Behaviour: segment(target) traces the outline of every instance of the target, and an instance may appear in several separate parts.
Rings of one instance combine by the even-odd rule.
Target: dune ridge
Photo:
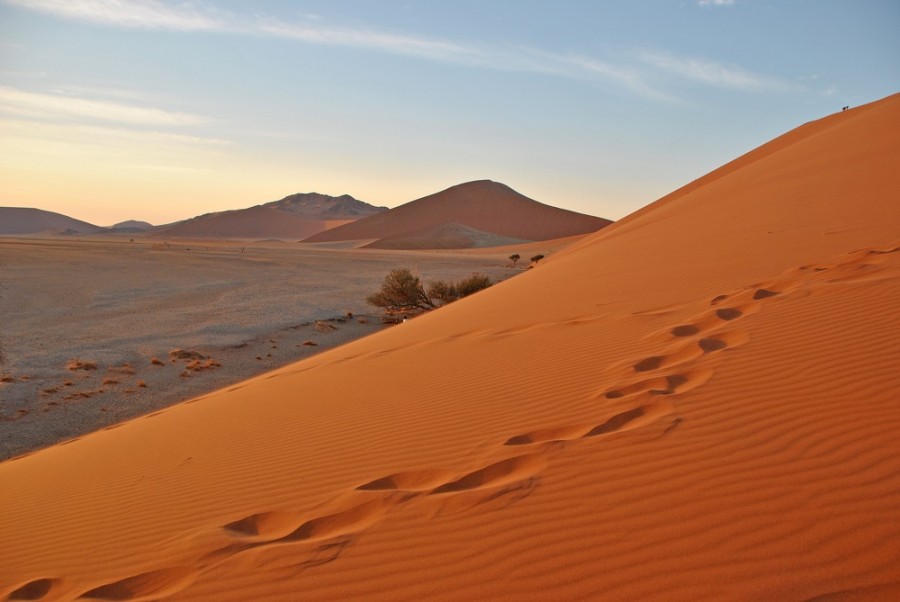
[[[431,244],[431,248],[463,248],[475,246],[479,237],[468,236],[455,247],[448,247],[448,238],[442,232],[450,228],[466,228],[476,231],[482,236],[486,233],[498,238],[538,241],[591,233],[611,224],[609,220],[548,206],[528,198],[503,184],[487,180],[481,180],[457,185],[372,216],[310,236],[303,242],[330,242],[346,240],[377,239],[366,246],[373,248],[427,248],[425,244]],[[508,244],[502,240],[497,240],[498,244]]]
[[[738,166],[584,239],[527,273],[413,321],[173,408],[0,464],[2,532],[0,594],[8,599],[331,599],[340,598],[415,599],[892,599],[900,595],[900,411],[894,395],[900,388],[900,322],[891,318],[900,299],[900,170],[900,95],[800,127],[787,144],[764,145]]]

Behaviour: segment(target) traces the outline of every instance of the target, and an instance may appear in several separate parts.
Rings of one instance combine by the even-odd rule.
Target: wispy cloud
[[[700,6],[725,6],[734,5],[736,2],[736,0],[698,0],[697,3]]]
[[[253,33],[264,34],[293,39],[309,43],[373,49],[400,54],[442,60],[465,61],[476,61],[483,57],[482,52],[474,48],[443,40],[360,29],[340,28],[300,23],[289,23],[268,19],[260,21],[253,29]]]
[[[189,3],[183,3],[175,6],[154,0],[3,0],[4,3],[29,9],[64,18],[99,24],[128,28],[159,29],[183,31],[210,30],[218,30],[226,27],[226,21],[208,8],[195,8]]]
[[[675,99],[665,88],[673,79],[738,90],[788,90],[791,86],[782,80],[702,58],[687,58],[659,52],[637,52],[613,62],[598,57],[550,52],[531,47],[463,43],[439,38],[365,28],[334,26],[319,16],[307,15],[291,22],[263,14],[235,15],[195,2],[167,3],[158,0],[0,0],[5,3],[68,19],[115,27],[186,31],[213,31],[238,35],[267,36],[296,40],[303,43],[357,48],[485,69],[538,73],[565,78],[596,82],[651,100],[666,101]],[[86,101],[69,106],[68,111],[80,110],[86,115],[120,115],[122,119],[173,120],[190,120],[191,116],[166,113],[153,113],[153,109],[119,107],[109,113]],[[701,6],[721,6],[733,4],[736,0],[697,0]]]
[[[200,125],[209,121],[204,117],[152,107],[137,106],[104,100],[87,99],[56,94],[36,93],[9,87],[0,86],[0,111],[34,118],[55,119],[84,119],[125,123],[138,126],[173,126]]]
[[[691,57],[682,57],[667,53],[645,51],[639,54],[640,60],[658,70],[663,74],[671,77],[716,87],[744,90],[769,90],[773,89],[784,90],[791,88],[791,83],[771,76],[755,73],[734,65],[726,65],[706,59]]]

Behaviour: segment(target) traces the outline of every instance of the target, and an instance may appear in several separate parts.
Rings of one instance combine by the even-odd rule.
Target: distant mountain
[[[533,241],[546,240],[594,232],[612,221],[542,204],[522,195],[506,185],[487,180],[481,180],[458,185],[378,214],[310,236],[303,242],[332,242],[350,240],[377,239],[368,246],[376,248],[461,248],[479,245],[474,241],[485,234],[506,239]],[[465,228],[481,234],[473,237],[459,228]],[[457,243],[448,243],[451,238],[457,238]],[[451,230],[455,230],[453,236],[447,236]]]
[[[105,229],[98,226],[57,213],[33,208],[7,207],[0,207],[0,235],[49,233],[50,234],[92,234],[101,232]]]
[[[299,239],[368,216],[387,211],[387,207],[376,207],[347,195],[336,197],[313,192],[293,194],[280,200],[244,209],[211,213],[155,228],[150,235],[156,237],[214,238],[276,238]]]
[[[297,193],[286,197],[280,200],[264,204],[263,207],[270,207],[314,219],[333,220],[355,220],[382,212],[387,211],[387,207],[376,207],[346,194],[336,197],[313,192],[311,193]]]
[[[116,224],[108,228],[109,231],[114,232],[127,232],[140,233],[152,229],[154,226],[148,222],[135,220],[128,220]]]

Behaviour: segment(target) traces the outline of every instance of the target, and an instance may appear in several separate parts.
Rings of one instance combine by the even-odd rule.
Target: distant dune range
[[[38,209],[0,208],[0,234],[130,234],[162,239],[280,239],[319,243],[357,242],[344,247],[404,250],[481,248],[547,240],[591,233],[611,223],[607,220],[545,205],[523,196],[504,185],[488,181],[478,181],[462,184],[392,209],[374,206],[347,195],[337,197],[316,193],[297,193],[280,200],[248,208],[209,213],[185,220],[155,227],[145,222],[131,220],[105,228]]]
[[[446,248],[461,248],[509,244],[516,241],[539,241],[591,233],[610,224],[609,220],[561,209],[540,203],[522,195],[505,185],[487,180],[482,180],[458,185],[394,208],[387,212],[375,215],[310,236],[303,242],[328,242],[378,239],[364,246],[368,248],[399,249]]]
[[[0,207],[0,235],[14,235],[39,233],[74,234],[94,234],[104,231],[101,227],[57,213],[33,208],[7,207]]]
[[[273,202],[245,209],[211,213],[154,229],[149,235],[153,237],[188,238],[242,238],[251,239],[274,238],[301,239],[324,230],[385,211],[386,207],[376,207],[347,195],[337,197],[316,193],[298,193]]]
[[[900,94],[807,123],[558,253],[514,278],[404,324],[150,415],[0,464],[0,600],[675,600],[900,600],[900,208]],[[518,230],[501,234],[528,239],[536,234]]]

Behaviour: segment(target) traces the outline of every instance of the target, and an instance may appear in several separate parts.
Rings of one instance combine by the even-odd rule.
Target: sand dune
[[[49,233],[75,233],[80,234],[97,233],[104,229],[98,226],[57,213],[33,208],[7,207],[0,207],[0,235],[9,235],[32,234],[44,232]]]
[[[569,248],[531,271],[431,314],[230,388],[83,438],[0,464],[0,593],[8,599],[191,600],[397,599],[886,600],[900,597],[900,320],[895,319],[900,300],[900,95],[805,125]]]
[[[532,242],[509,237],[502,236],[478,230],[459,224],[439,224],[439,225],[409,232],[387,236],[366,245],[362,248],[389,249],[455,249],[495,247],[527,242]]]
[[[374,248],[447,248],[449,238],[441,233],[452,224],[509,239],[535,241],[559,238],[594,232],[612,222],[607,220],[549,206],[530,199],[502,184],[485,180],[458,185],[397,207],[389,211],[311,236],[304,242],[323,242],[366,239],[385,239],[369,245]],[[462,237],[459,249],[473,246],[469,237]],[[431,247],[422,246],[431,240]],[[404,241],[410,246],[403,246]]]
[[[151,232],[149,236],[186,239],[201,238],[263,239],[271,238],[301,239],[322,231],[340,226],[364,217],[386,211],[385,207],[375,207],[346,195],[334,197],[317,193],[298,193],[273,202],[244,209],[210,213],[172,224],[161,226]]]

